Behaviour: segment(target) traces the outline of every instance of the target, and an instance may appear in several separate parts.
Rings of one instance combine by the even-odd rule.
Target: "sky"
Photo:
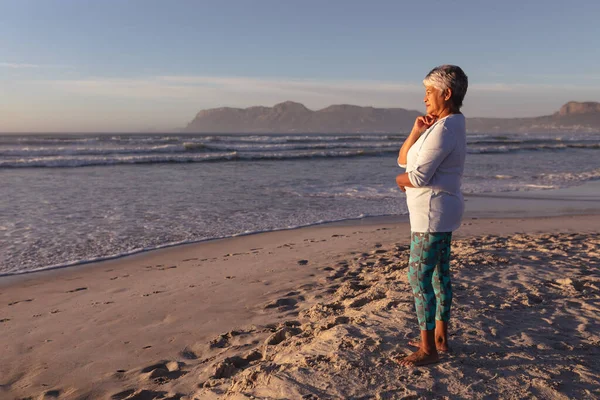
[[[287,100],[298,101],[315,110],[334,104],[408,108],[424,112],[422,79],[433,67],[443,64],[459,64],[470,78],[463,111],[467,117],[526,117],[552,114],[568,101],[600,101],[600,1],[514,0],[497,1],[307,0],[195,0],[0,0],[0,132],[127,132],[183,128],[202,108],[268,106]]]

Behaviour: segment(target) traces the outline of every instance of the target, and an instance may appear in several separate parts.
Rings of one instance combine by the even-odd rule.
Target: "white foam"
[[[0,271],[0,277],[5,276],[18,275],[43,271],[78,266],[103,261],[121,258],[145,252],[182,245],[200,243],[209,241],[269,232],[274,232],[301,228],[320,225],[329,223],[349,221],[372,217],[381,217],[388,216],[407,215],[407,212],[396,214],[385,214],[377,215],[361,214],[356,217],[338,219],[320,220],[316,222],[288,226],[283,228],[256,230],[246,230],[240,233],[222,236],[218,236],[197,240],[186,240],[168,243],[151,247],[140,248],[107,256],[89,258],[72,262],[62,263],[41,267],[33,268],[25,270],[5,271]]]

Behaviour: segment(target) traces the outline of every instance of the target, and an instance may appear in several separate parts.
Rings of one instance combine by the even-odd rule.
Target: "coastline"
[[[473,194],[465,194],[466,209],[464,218],[500,218],[545,217],[575,215],[593,215],[600,214],[600,181],[590,181],[582,185],[566,188],[548,190]],[[311,224],[265,231],[258,231],[243,233],[231,236],[178,243],[167,244],[154,248],[135,250],[129,253],[109,256],[99,258],[40,268],[35,270],[12,273],[0,273],[0,288],[11,277],[40,273],[48,271],[79,267],[87,267],[113,260],[117,260],[138,255],[182,246],[199,245],[205,243],[273,232],[280,232],[322,226],[342,226],[353,225],[357,226],[408,222],[408,215],[377,215],[333,221],[318,222]]]
[[[407,395],[421,393],[418,388],[427,376],[437,377],[436,386],[449,379],[445,374],[446,362],[418,376],[383,361],[392,353],[410,351],[405,342],[417,333],[403,266],[407,254],[410,230],[406,217],[372,217],[179,245],[86,265],[0,277],[0,326],[3,332],[0,396],[35,397],[57,390],[61,399],[100,398],[131,399],[164,392],[165,398],[244,398],[248,395],[294,398],[307,393],[327,394],[326,385],[340,370],[340,361],[333,360],[332,335],[353,341],[355,349],[343,357],[359,357],[374,353],[380,357],[366,369],[402,377],[401,381],[385,381]],[[586,367],[585,358],[594,355],[600,319],[594,301],[599,283],[591,280],[599,268],[597,246],[600,218],[594,195],[598,181],[580,190],[586,198],[548,197],[540,207],[540,193],[519,193],[519,199],[504,195],[467,196],[467,214],[454,236],[457,295],[455,341],[461,343],[460,353],[468,352],[491,331],[502,331],[504,322],[487,320],[488,327],[475,326],[473,337],[461,321],[466,317],[479,322],[475,309],[503,306],[517,300],[512,318],[530,318],[530,312],[547,312],[558,296],[555,292],[542,293],[550,282],[565,279],[564,302],[577,305],[585,320],[579,320],[579,334],[586,340],[575,366]],[[564,357],[562,350],[573,346],[563,321],[552,323],[561,341],[555,350],[552,335],[536,339],[548,348],[548,357]],[[297,372],[319,364],[321,369],[310,372],[319,384],[319,392],[305,382],[296,385],[267,370],[267,362],[291,368],[281,373],[300,382]],[[448,395],[473,395],[482,377],[470,370],[452,388],[444,386]],[[545,377],[517,399],[541,393],[561,398],[558,390]],[[579,382],[569,394],[599,393],[600,387]],[[493,297],[481,284],[481,274],[491,274],[497,293]],[[368,394],[360,384],[357,389],[340,386],[338,396]],[[293,351],[293,333],[301,331],[311,339]],[[500,344],[517,346],[522,335],[517,329]],[[505,357],[536,357],[532,350],[514,350]],[[591,214],[569,215],[582,204],[591,204]],[[261,345],[279,331],[284,340],[272,345]],[[266,390],[266,376],[276,380],[277,393]],[[377,348],[361,345],[360,336],[381,344]],[[329,363],[307,362],[320,354],[330,358]],[[227,362],[233,356],[248,360],[232,367]],[[271,354],[247,358],[253,348]],[[386,332],[373,331],[369,321],[376,321]],[[548,320],[566,321],[571,314],[560,314]],[[476,361],[477,369],[487,371],[485,361]],[[448,361],[457,375],[462,369],[453,361]],[[483,358],[489,359],[488,348],[480,348]],[[172,372],[164,360],[176,361]],[[460,296],[460,290],[470,291],[470,298]],[[567,215],[542,215],[560,210]],[[593,368],[585,376],[600,376]],[[458,355],[462,367],[470,362]],[[512,363],[500,360],[494,368]],[[251,371],[259,377],[249,383]],[[505,259],[515,260],[508,270]],[[343,311],[330,311],[343,304]],[[498,371],[491,369],[487,380]],[[582,194],[572,189],[572,197]],[[324,324],[332,329],[315,328]],[[487,212],[497,218],[485,218]]]

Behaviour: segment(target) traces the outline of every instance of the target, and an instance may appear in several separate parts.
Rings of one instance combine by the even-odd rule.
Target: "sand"
[[[532,218],[467,219],[455,234],[452,265],[454,297],[450,335],[451,353],[444,354],[437,365],[406,369],[390,359],[413,350],[407,343],[419,335],[407,274],[409,224],[359,221],[260,234],[165,249],[94,264],[0,279],[0,330],[1,334],[0,399],[121,399],[306,399],[511,398],[568,399],[600,398],[600,215]]]

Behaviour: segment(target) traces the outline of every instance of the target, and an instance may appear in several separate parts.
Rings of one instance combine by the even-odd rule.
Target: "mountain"
[[[354,133],[367,133],[403,131],[412,126],[416,117],[420,115],[419,111],[407,110],[400,108],[383,108],[363,107],[351,105],[333,105],[318,111],[311,110],[299,103],[287,101],[271,107],[256,106],[243,109],[226,107],[204,110],[200,111],[184,130],[184,132],[209,133]]]
[[[334,105],[315,111],[309,109],[299,103],[288,101],[270,107],[256,106],[243,109],[224,107],[200,111],[182,132],[199,133],[393,133],[410,131],[416,117],[422,114],[418,111],[399,108],[384,108],[364,107],[346,104]],[[600,132],[600,102],[572,102],[565,103],[555,114],[545,116],[526,118],[485,118],[467,117],[468,132],[498,133],[545,132]]]
[[[468,118],[467,123],[469,132],[512,133],[523,133],[528,132],[532,133],[573,132],[591,132],[600,133],[600,103],[596,102],[579,102],[571,101],[562,106],[560,110],[551,115],[528,118]]]

